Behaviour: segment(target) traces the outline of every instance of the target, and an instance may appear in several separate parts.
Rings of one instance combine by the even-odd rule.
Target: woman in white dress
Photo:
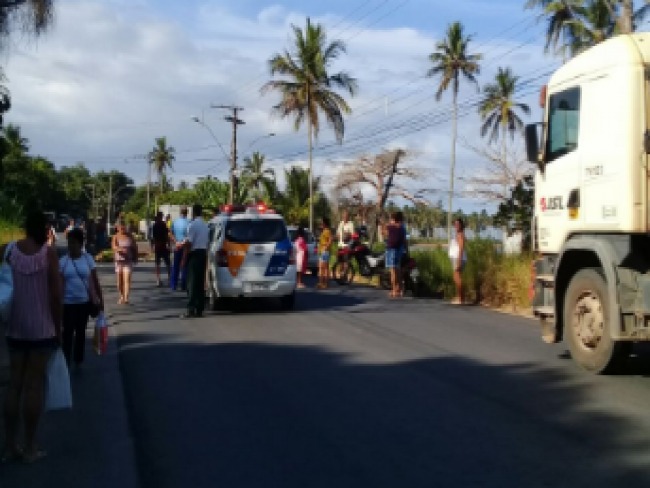
[[[465,227],[463,220],[461,218],[457,218],[454,222],[455,236],[451,241],[449,245],[449,256],[451,261],[456,294],[451,303],[455,305],[462,304],[463,300],[462,279],[462,274],[467,258],[465,246],[466,243],[464,231]]]

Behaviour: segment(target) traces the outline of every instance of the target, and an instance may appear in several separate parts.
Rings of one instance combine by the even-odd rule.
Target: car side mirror
[[[526,148],[527,158],[529,162],[537,164],[539,161],[539,141],[538,137],[537,124],[528,124],[525,128],[525,142]]]

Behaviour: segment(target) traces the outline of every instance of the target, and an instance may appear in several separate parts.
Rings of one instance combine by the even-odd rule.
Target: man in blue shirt
[[[176,291],[180,274],[181,281],[181,289],[186,292],[187,286],[187,268],[181,269],[181,263],[184,251],[184,248],[188,233],[189,221],[187,217],[188,211],[186,207],[182,207],[180,211],[180,216],[173,221],[171,227],[171,232],[174,249],[174,256],[170,282],[170,288]]]

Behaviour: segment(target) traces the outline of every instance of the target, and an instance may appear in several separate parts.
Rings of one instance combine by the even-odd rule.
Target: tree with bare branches
[[[516,146],[509,147],[505,150],[491,145],[481,147],[463,140],[462,145],[473,152],[485,162],[485,166],[477,172],[473,172],[472,176],[461,178],[466,188],[463,194],[486,202],[497,203],[503,202],[509,198],[513,188],[528,175],[532,174],[534,168],[528,161],[522,149]]]
[[[427,190],[423,189],[415,191],[408,190],[405,182],[410,181],[414,183],[422,179],[423,173],[420,169],[408,164],[408,154],[403,150],[399,149],[395,151],[386,151],[376,155],[362,155],[352,163],[345,166],[337,176],[334,185],[334,191],[342,195],[347,194],[352,201],[358,200],[361,204],[370,199],[374,207],[374,215],[379,216],[388,200],[403,199],[416,204],[428,204],[424,195]],[[367,199],[363,195],[370,195]]]

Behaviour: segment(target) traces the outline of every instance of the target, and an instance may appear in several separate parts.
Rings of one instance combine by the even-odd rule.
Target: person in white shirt
[[[336,233],[336,238],[339,250],[349,246],[352,240],[352,236],[355,231],[354,223],[350,219],[349,210],[344,210],[342,214],[342,219],[339,223]],[[344,263],[340,273],[345,274],[349,265],[350,256],[346,252],[342,257]],[[334,273],[334,266],[331,271]]]
[[[349,211],[345,210],[342,214],[342,219],[339,224],[337,230],[336,236],[338,241],[339,248],[343,248],[348,244],[355,229],[354,227],[354,223],[350,220]]]
[[[69,231],[67,235],[68,247],[68,254],[59,260],[59,269],[64,284],[62,349],[67,362],[73,360],[78,368],[84,359],[86,328],[90,312],[90,300],[99,300],[99,309],[103,311],[103,298],[94,260],[90,255],[83,251],[84,236],[82,229],[76,228]]]
[[[205,274],[207,259],[207,250],[209,242],[209,229],[202,217],[203,207],[197,204],[193,206],[193,213],[194,219],[189,225],[181,267],[184,268],[187,266],[187,280],[189,299],[186,313],[181,318],[201,317],[205,306]]]

